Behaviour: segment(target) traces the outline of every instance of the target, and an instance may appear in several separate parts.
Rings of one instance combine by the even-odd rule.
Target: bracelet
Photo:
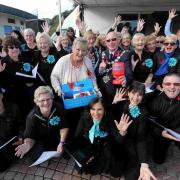
[[[65,143],[65,141],[61,141],[58,143],[64,145]]]

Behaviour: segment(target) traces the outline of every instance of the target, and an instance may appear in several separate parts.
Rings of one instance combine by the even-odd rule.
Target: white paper
[[[38,63],[32,70],[32,75],[28,75],[23,73],[17,72],[16,71],[16,75],[25,77],[36,78],[37,71],[38,67]]]
[[[154,91],[155,90],[150,88],[154,85],[154,83],[150,83],[147,87],[146,85],[145,92],[145,93],[149,93],[154,92]]]
[[[60,155],[61,154],[56,151],[47,151],[43,152],[39,158],[32,164],[28,167],[32,167],[40,164],[54,157],[59,157]]]

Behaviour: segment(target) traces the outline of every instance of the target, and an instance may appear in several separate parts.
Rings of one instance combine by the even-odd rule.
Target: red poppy
[[[164,63],[164,59],[160,59],[160,64],[163,64]]]
[[[121,54],[121,52],[120,51],[116,51],[114,54],[115,57],[119,57]]]
[[[68,83],[71,90],[72,89],[74,88],[74,83],[72,82],[70,83]]]
[[[175,99],[180,100],[180,95]]]

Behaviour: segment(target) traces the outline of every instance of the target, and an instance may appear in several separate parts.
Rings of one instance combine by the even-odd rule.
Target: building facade
[[[37,16],[34,15],[24,11],[14,8],[0,4],[0,37],[3,37],[10,34],[12,30],[18,30],[20,31],[21,27],[23,30],[26,26],[26,21],[32,19],[37,19]]]

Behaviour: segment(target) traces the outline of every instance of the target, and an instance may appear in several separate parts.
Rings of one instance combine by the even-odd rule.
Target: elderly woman
[[[98,50],[98,53],[101,53],[106,50],[106,45],[105,36],[106,38],[105,34],[100,34],[96,39],[95,45]]]
[[[84,38],[87,40],[88,46],[88,57],[91,59],[94,70],[96,70],[98,63],[99,59],[99,55],[98,50],[95,46],[96,36],[94,33],[95,32],[90,31],[86,31],[84,34]]]
[[[155,70],[155,63],[153,58],[144,50],[145,44],[145,38],[144,34],[140,33],[136,33],[133,37],[132,40],[132,45],[134,46],[134,50],[131,54],[131,60],[132,66],[134,73],[134,79],[143,83],[145,83],[145,85],[147,85],[152,82],[153,74]]]
[[[16,105],[12,103],[3,102],[3,97],[4,89],[0,87],[0,146],[3,146],[7,141],[12,140],[11,142],[2,148],[0,150],[0,172],[3,171],[8,168],[12,161],[12,160],[16,159],[14,155],[14,149],[16,147],[11,145],[16,141],[17,141],[14,145],[19,145],[17,144],[22,143],[22,139],[23,131],[21,115],[17,105]],[[17,140],[19,136],[19,142]]]
[[[54,98],[52,89],[48,86],[40,86],[40,87],[36,89],[34,96],[34,101],[36,105],[27,117],[26,124],[26,128],[24,132],[24,144],[20,145],[15,149],[16,151],[15,155],[21,158],[28,152],[32,149],[32,158],[35,159],[44,151],[51,150],[55,150],[60,153],[62,153],[63,149],[62,147],[66,140],[66,137],[68,133],[68,127],[67,123],[64,118],[64,114],[62,109],[60,105],[53,102],[53,98]]]
[[[41,78],[41,83],[39,84],[43,84],[50,85],[51,87],[50,77],[52,70],[54,66],[59,58],[59,55],[56,49],[53,45],[50,37],[47,33],[43,32],[44,33],[38,33],[36,37],[36,40],[39,51],[35,53],[34,60],[34,64],[39,64],[38,67],[38,73],[40,74]]]
[[[37,47],[35,40],[35,32],[30,28],[28,28],[24,30],[24,38],[26,42],[27,43],[22,44],[20,47],[21,51],[21,55],[24,57],[25,56],[31,59],[31,61],[33,57],[35,52],[38,50]]]
[[[128,51],[132,50],[131,41],[131,35],[128,33],[123,33],[121,36],[121,46],[122,50],[128,50]]]
[[[9,101],[16,103],[22,111],[23,118],[25,118],[28,112],[31,108],[32,101],[29,98],[29,96],[27,87],[27,83],[29,83],[33,82],[32,78],[25,77],[21,76],[19,76],[15,73],[19,72],[25,75],[32,75],[31,71],[33,67],[31,63],[28,58],[23,58],[20,56],[20,52],[19,45],[20,47],[19,41],[14,37],[10,36],[3,39],[3,48],[4,50],[7,54],[7,56],[2,59],[0,63],[0,83],[2,87],[6,89],[6,94],[5,92],[4,98]],[[24,104],[26,101],[27,105],[25,107]]]
[[[157,87],[158,90],[162,91],[162,85],[161,87],[162,81],[163,79],[166,74],[171,73],[175,73],[180,74],[180,53],[176,51],[177,45],[177,37],[174,35],[168,35],[170,36],[166,36],[164,43],[164,50],[159,52],[156,54],[157,60],[157,70],[155,73],[155,80],[158,86]]]
[[[160,49],[156,47],[156,36],[152,35],[148,35],[147,37],[146,35],[146,40],[145,47],[146,51],[151,55],[152,55],[152,58],[156,52],[160,50]]]
[[[68,48],[68,37],[66,36],[58,36],[57,39],[55,46],[56,46],[58,52],[60,57],[61,57],[70,53],[71,51],[72,50]]]
[[[76,39],[75,40],[73,44],[72,54],[67,55],[62,57],[55,65],[51,75],[51,82],[54,89],[56,93],[60,96],[61,96],[63,92],[62,93],[61,86],[64,84],[69,84],[83,80],[90,79],[93,81],[94,88],[99,94],[99,91],[96,82],[96,78],[93,69],[91,60],[86,56],[88,51],[88,47],[87,42],[84,38],[80,37]],[[74,108],[76,109],[71,109],[67,111],[68,118],[71,122],[70,124],[72,131],[74,131],[76,127],[78,121],[80,117],[81,111],[82,113],[82,108]]]
[[[165,38],[164,36],[157,36],[156,39],[156,47],[161,49],[163,46],[163,45]]]

